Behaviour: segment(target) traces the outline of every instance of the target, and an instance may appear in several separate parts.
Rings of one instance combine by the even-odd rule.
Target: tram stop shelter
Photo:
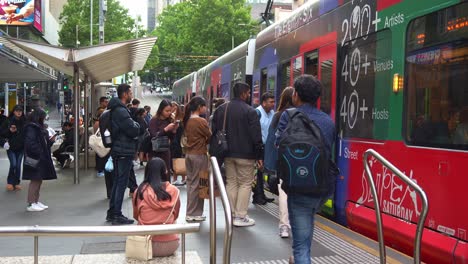
[[[143,38],[80,48],[66,48],[22,40],[4,37],[10,42],[56,70],[73,76],[74,80],[74,97],[73,101],[75,117],[79,113],[80,97],[80,79],[84,90],[84,98],[88,98],[87,91],[89,87],[92,91],[95,84],[132,71],[137,71],[143,69],[157,39],[156,37]],[[75,184],[79,184],[79,153],[80,149],[79,142],[79,118],[75,118],[74,123],[74,155],[75,159],[74,174],[74,180]],[[85,141],[84,163],[86,169],[88,162],[88,113],[87,100],[84,100],[85,118],[84,123],[85,127],[84,132]]]

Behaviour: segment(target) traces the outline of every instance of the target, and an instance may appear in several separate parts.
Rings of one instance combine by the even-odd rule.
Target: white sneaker
[[[39,212],[45,210],[44,208],[40,207],[35,203],[34,203],[30,205],[26,208],[27,211],[32,212]]]
[[[187,222],[196,221],[204,221],[206,220],[206,216],[186,216],[186,218],[185,218]]]
[[[289,236],[289,230],[288,226],[284,225],[282,225],[279,229],[279,234],[281,238],[288,238]]]
[[[233,225],[238,227],[242,227],[251,226],[255,225],[255,220],[254,220],[250,218],[246,215],[246,216],[242,218],[240,217],[235,217],[234,222],[233,220]]]
[[[48,206],[40,202],[38,202],[35,204],[39,207],[45,209],[43,210],[50,208]]]

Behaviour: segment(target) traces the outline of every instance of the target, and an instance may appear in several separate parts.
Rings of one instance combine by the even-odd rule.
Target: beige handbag
[[[151,234],[146,236],[128,236],[126,241],[126,245],[125,249],[126,257],[129,258],[145,261],[147,261],[153,258]]]
[[[98,129],[95,134],[91,135],[89,138],[89,146],[95,151],[98,156],[102,158],[106,156],[107,156],[111,149],[109,148],[105,148],[102,142],[101,135],[99,129]]]
[[[152,235],[147,235],[145,236],[128,236],[126,240],[126,244],[125,251],[126,257],[138,260],[147,261],[153,259],[152,242]],[[180,191],[179,190],[176,197],[176,201],[169,215],[165,222],[162,224],[166,224],[168,220],[169,220],[173,213],[178,200]]]

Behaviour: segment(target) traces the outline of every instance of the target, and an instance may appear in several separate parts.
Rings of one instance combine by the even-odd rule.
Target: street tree
[[[79,46],[90,46],[90,1],[76,0],[68,0],[64,7],[59,19],[61,27],[59,33],[59,41],[62,46],[67,47],[76,47],[79,40]],[[138,36],[142,37],[146,34],[141,25],[137,27],[135,19],[128,15],[128,10],[121,5],[118,0],[107,0],[107,10],[104,30],[105,34],[104,39],[105,43],[132,39],[136,37],[136,30],[138,30]],[[93,45],[99,44],[99,0],[93,0]],[[77,24],[78,26],[78,39],[77,36]]]
[[[152,34],[158,37],[157,44],[159,48],[159,61],[155,67],[151,69],[167,80],[168,75],[172,81],[200,68],[212,61],[215,58],[227,52],[232,49],[232,39],[236,47],[247,39],[255,32],[257,24],[252,19],[250,13],[250,7],[246,5],[245,0],[193,0],[191,1],[185,1],[175,5],[167,7],[158,18],[159,26]]]

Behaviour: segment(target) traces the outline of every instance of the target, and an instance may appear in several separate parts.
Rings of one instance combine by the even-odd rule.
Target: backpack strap
[[[287,112],[289,119],[290,120],[295,116],[300,113],[302,113],[296,108],[292,108],[284,110]]]

